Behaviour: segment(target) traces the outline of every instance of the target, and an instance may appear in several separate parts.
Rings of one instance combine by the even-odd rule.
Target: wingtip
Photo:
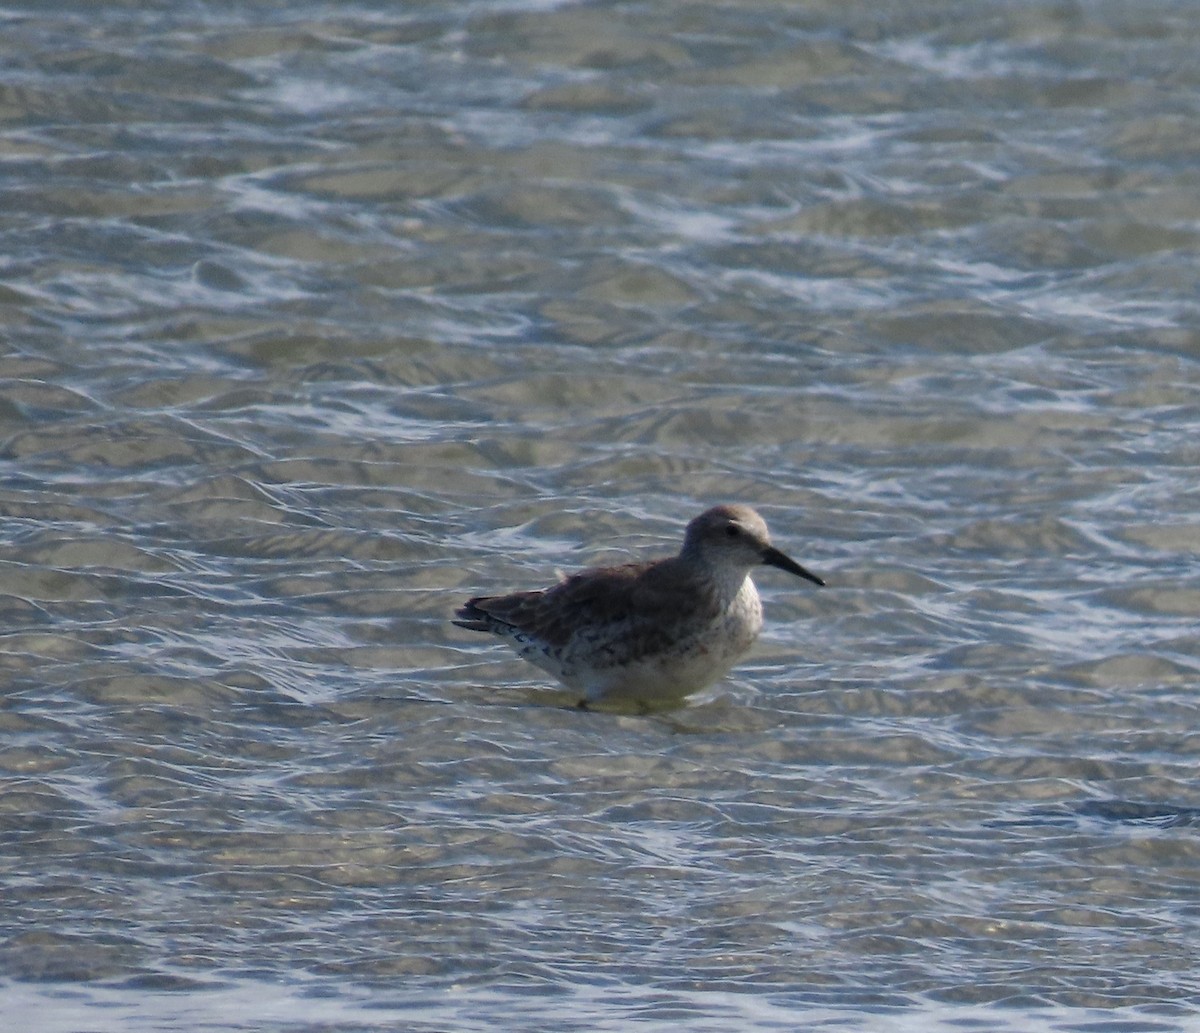
[[[450,622],[456,626],[469,630],[481,632],[488,632],[492,629],[488,625],[481,621],[476,620],[454,619]]]
[[[464,629],[483,632],[491,632],[492,624],[486,612],[481,609],[476,605],[485,597],[476,597],[469,600],[455,611],[455,619],[452,619],[451,623]]]

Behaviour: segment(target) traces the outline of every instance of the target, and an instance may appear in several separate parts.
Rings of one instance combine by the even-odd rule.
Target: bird
[[[455,611],[455,626],[495,635],[509,642],[518,655],[561,682],[584,710],[600,703],[632,703],[646,709],[675,705],[722,678],[749,650],[763,626],[762,604],[749,572],[759,565],[773,566],[822,587],[825,581],[773,546],[766,523],[754,509],[744,504],[721,504],[708,509],[688,523],[679,554],[654,561],[584,569],[546,589],[472,598]]]

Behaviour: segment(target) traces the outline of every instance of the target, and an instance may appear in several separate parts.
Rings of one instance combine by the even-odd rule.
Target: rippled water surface
[[[214,3],[10,4],[0,32],[0,996],[9,1029],[44,1031],[474,1029],[1184,1030],[1200,1028],[1200,635],[1200,298],[1200,9],[1189,0],[644,3]],[[557,569],[674,550],[686,519],[726,499],[757,505],[783,548],[830,582],[820,590],[764,569],[767,628],[754,655],[717,688],[666,715],[587,714],[563,706],[538,672],[447,621],[466,594],[546,584]]]

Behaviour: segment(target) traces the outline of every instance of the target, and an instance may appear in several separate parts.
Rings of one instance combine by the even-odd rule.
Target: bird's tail
[[[492,632],[495,625],[495,620],[475,604],[484,601],[484,597],[475,597],[455,611],[456,618],[452,623],[465,629],[482,632]]]

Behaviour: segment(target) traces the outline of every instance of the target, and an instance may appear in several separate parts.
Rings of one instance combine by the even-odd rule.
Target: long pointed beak
[[[806,579],[820,586],[824,586],[826,582],[806,569],[776,548],[768,546],[762,553],[762,564],[776,567]]]

